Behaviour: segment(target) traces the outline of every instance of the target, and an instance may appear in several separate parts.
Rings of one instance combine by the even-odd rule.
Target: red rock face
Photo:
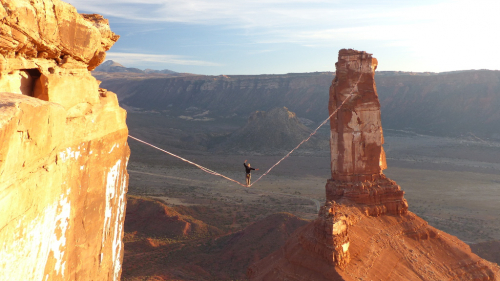
[[[385,154],[382,146],[383,142],[380,108],[374,77],[378,61],[370,54],[349,49],[339,50],[338,62],[336,64],[336,76],[330,89],[330,98],[329,107],[330,115],[339,108],[330,121],[331,133],[331,170],[332,178],[326,183],[326,195],[327,201],[334,201],[344,204],[361,204],[364,211],[370,215],[380,215],[388,212],[392,214],[404,214],[408,207],[402,190],[397,184],[384,176],[382,170],[386,168]]]
[[[400,186],[381,173],[374,180],[356,181],[341,181],[331,179],[327,181],[326,187],[326,195],[327,201],[334,201],[346,205],[356,206],[362,209],[367,215],[376,216],[387,213],[397,215],[404,214],[408,209],[408,205]]]
[[[122,241],[128,179],[126,168],[130,152],[127,142],[128,130],[125,122],[126,112],[120,108],[115,94],[99,88],[99,83],[88,71],[98,62],[97,58],[117,40],[103,19],[96,16],[84,18],[70,5],[56,0],[23,1],[2,1],[0,8],[0,103],[0,280],[119,280],[123,255]]]
[[[482,259],[471,252],[469,246],[455,237],[431,227],[422,219],[410,212],[400,216],[386,215],[375,217],[364,214],[360,209],[336,204],[332,202],[325,205],[315,221],[296,231],[283,247],[250,267],[247,275],[250,280],[304,280],[326,281],[331,280],[395,280],[500,280],[500,268],[495,264]]]
[[[380,107],[373,77],[377,62],[370,54],[353,50],[340,50],[336,77],[330,90],[330,114],[347,99],[345,103],[331,119],[331,161],[332,177],[326,184],[326,202],[315,221],[296,231],[283,248],[254,264],[248,271],[248,277],[252,280],[500,280],[500,267],[484,260],[473,254],[468,246],[457,238],[442,232],[430,226],[422,219],[410,212],[402,190],[396,183],[383,175],[382,170],[386,168],[380,113]]]
[[[335,78],[330,89],[329,111],[331,115],[347,98],[348,100],[337,112],[330,121],[331,131],[331,159],[332,179],[341,180],[353,180],[374,179],[386,168],[385,155],[382,148],[383,140],[380,112],[380,105],[375,85],[374,76],[378,61],[368,53],[342,49],[339,53]]]

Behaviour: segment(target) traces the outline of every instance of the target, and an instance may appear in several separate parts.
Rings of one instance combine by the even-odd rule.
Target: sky
[[[500,1],[496,0],[314,0],[255,0],[251,1],[231,0],[64,0],[77,8],[79,13],[98,13],[109,19],[112,30],[121,37],[107,54],[107,58],[129,67],[161,69],[209,75],[232,74],[276,74],[323,71],[334,71],[339,49],[350,48],[371,53],[379,62],[378,71],[392,71],[437,72],[476,69],[500,70]]]

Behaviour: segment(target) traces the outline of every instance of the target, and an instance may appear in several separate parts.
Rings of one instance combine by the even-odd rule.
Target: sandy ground
[[[291,212],[302,218],[313,219],[319,210],[320,205],[324,203],[324,187],[325,181],[319,177],[310,177],[299,179],[290,179],[284,176],[270,175],[251,187],[243,187],[227,180],[209,175],[198,169],[187,168],[187,169],[147,166],[131,163],[129,167],[130,181],[129,194],[168,198],[164,202],[170,205],[205,204],[213,204],[218,201],[262,208],[264,216],[277,212]],[[244,171],[238,173],[229,171],[224,174],[244,182]],[[252,176],[256,179],[258,174]]]

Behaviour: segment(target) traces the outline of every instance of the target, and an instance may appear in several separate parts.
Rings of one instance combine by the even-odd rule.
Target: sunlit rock
[[[104,60],[105,53],[118,38],[109,28],[107,21],[98,15],[79,15],[73,6],[56,0],[28,0],[2,1],[0,8],[0,256],[0,280],[119,280],[123,255],[122,240],[128,182],[127,165],[130,152],[127,142],[126,112],[119,107],[116,95],[99,88],[99,82],[88,72]]]
[[[349,49],[340,50],[336,76],[331,88],[329,109],[331,114],[335,112],[331,120],[331,176],[326,185],[326,203],[320,209],[317,219],[296,231],[283,247],[250,267],[247,276],[252,280],[431,280],[500,280],[500,268],[472,253],[468,245],[455,237],[429,226],[427,222],[410,212],[402,190],[395,182],[387,178],[382,172],[386,167],[380,114],[380,107],[373,77],[377,62],[370,54]]]

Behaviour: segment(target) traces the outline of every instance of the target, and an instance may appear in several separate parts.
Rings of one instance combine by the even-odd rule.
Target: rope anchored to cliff
[[[181,160],[197,167],[203,171],[213,175],[219,176],[236,183],[244,187],[248,187],[247,186],[235,180],[216,172],[200,165],[188,160],[168,151],[164,150],[144,141],[129,135],[129,137],[135,140],[152,147],[158,150],[175,157]]]
[[[256,181],[249,185],[244,184],[238,181],[221,174],[212,170],[195,163],[170,152],[155,146],[149,143],[139,139],[130,135],[128,136],[135,140],[147,145],[181,160],[197,167],[203,171],[210,174],[221,177],[240,185],[244,187],[250,187],[256,183],[269,173],[273,169],[289,156],[303,144],[308,141],[312,136],[316,134],[318,130],[328,122],[337,112],[354,94],[356,88],[361,79],[362,74],[360,74],[359,78],[352,88],[347,98],[331,113],[329,117],[322,122],[307,138],[302,141],[293,149],[289,152],[282,158],[272,166],[256,180]]]

